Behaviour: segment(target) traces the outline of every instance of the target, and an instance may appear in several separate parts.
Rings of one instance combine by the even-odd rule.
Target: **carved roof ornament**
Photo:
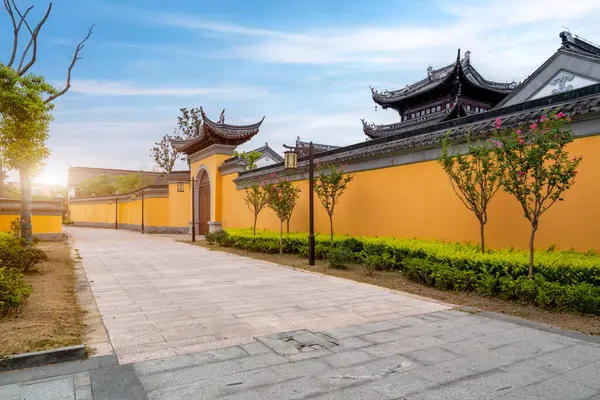
[[[427,69],[427,74],[428,78],[430,81],[433,80],[434,76],[433,71],[433,67],[431,66],[430,65]]]
[[[464,63],[470,63],[471,50],[470,52],[469,50],[465,52],[464,57]]]
[[[225,120],[225,109],[223,109],[220,115],[220,117],[218,123],[223,124]]]

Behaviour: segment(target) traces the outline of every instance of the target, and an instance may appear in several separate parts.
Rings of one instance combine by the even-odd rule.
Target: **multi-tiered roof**
[[[388,125],[380,125],[370,124],[363,120],[364,133],[373,138],[381,137],[404,130],[441,122],[446,120],[487,111],[492,108],[508,95],[513,92],[517,85],[516,83],[503,83],[486,80],[471,64],[469,50],[461,60],[460,48],[455,62],[442,68],[435,70],[430,66],[427,71],[427,77],[402,89],[389,91],[378,91],[371,87],[373,100],[385,109],[390,108],[395,109],[400,115],[400,122]]]
[[[247,125],[231,125],[224,122],[224,109],[218,122],[214,122],[207,117],[202,107],[200,109],[203,122],[201,130],[195,138],[184,140],[171,140],[173,147],[177,150],[189,155],[193,154],[213,144],[220,144],[237,146],[249,140],[258,133],[260,127],[265,117],[255,124]]]

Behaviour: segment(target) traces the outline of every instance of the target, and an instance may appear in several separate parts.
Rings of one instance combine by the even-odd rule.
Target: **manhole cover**
[[[268,346],[276,352],[280,354],[288,355],[309,352],[324,349],[329,349],[338,346],[338,343],[332,338],[323,334],[316,334],[307,330],[297,330],[299,331],[294,331],[275,334],[263,337],[256,337],[257,340]]]

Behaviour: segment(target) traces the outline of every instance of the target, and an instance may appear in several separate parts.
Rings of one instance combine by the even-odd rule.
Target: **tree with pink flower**
[[[333,242],[334,229],[333,228],[333,216],[335,208],[348,185],[353,179],[353,175],[345,172],[346,164],[340,167],[333,164],[324,164],[317,161],[317,170],[318,176],[315,181],[314,190],[326,211],[329,217],[330,223],[330,237]]]
[[[497,161],[493,149],[485,143],[478,142],[473,144],[467,136],[467,150],[466,154],[459,153],[449,154],[449,148],[448,135],[442,143],[442,155],[438,161],[449,177],[453,190],[466,208],[475,214],[479,222],[480,230],[480,245],[482,253],[485,252],[485,240],[484,229],[488,219],[487,211],[489,202],[496,193],[500,186]],[[493,141],[496,147],[501,146],[500,141]]]
[[[543,115],[536,123],[532,123],[524,133],[521,129],[501,129],[501,120],[497,119],[494,141],[499,144],[494,147],[501,173],[499,178],[504,190],[515,197],[521,205],[524,215],[531,224],[531,230],[529,246],[530,255],[529,260],[529,277],[533,277],[534,267],[534,245],[535,235],[539,227],[539,220],[542,214],[558,201],[562,201],[562,193],[574,185],[577,168],[583,157],[571,157],[565,148],[573,139],[573,135],[569,125],[570,120],[564,113],[560,112],[549,115]]]
[[[268,197],[268,206],[274,210],[280,220],[280,254],[283,254],[283,222],[290,219],[297,200],[299,196],[300,188],[296,187],[288,180],[275,178],[270,182],[265,184],[264,187]]]

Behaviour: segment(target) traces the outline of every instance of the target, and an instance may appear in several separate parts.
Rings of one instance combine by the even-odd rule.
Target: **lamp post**
[[[192,216],[192,242],[196,242],[196,232],[195,209],[195,179],[193,176],[188,182],[184,181],[178,181],[178,192],[184,192],[184,186],[186,183],[190,185],[191,189],[191,194]]]
[[[308,256],[309,266],[315,266],[315,246],[314,223],[314,168],[313,157],[314,153],[313,148],[313,142],[311,141],[309,145],[308,163],[309,173],[309,225],[308,248],[309,246]],[[288,147],[284,145],[286,148],[291,149],[284,153],[285,157],[284,162],[285,169],[290,170],[297,170],[298,154],[298,149],[294,147]]]
[[[144,190],[142,187],[141,192],[141,215],[141,233],[144,234],[145,227],[144,226]]]
[[[118,197],[115,197],[115,229],[118,230]]]

